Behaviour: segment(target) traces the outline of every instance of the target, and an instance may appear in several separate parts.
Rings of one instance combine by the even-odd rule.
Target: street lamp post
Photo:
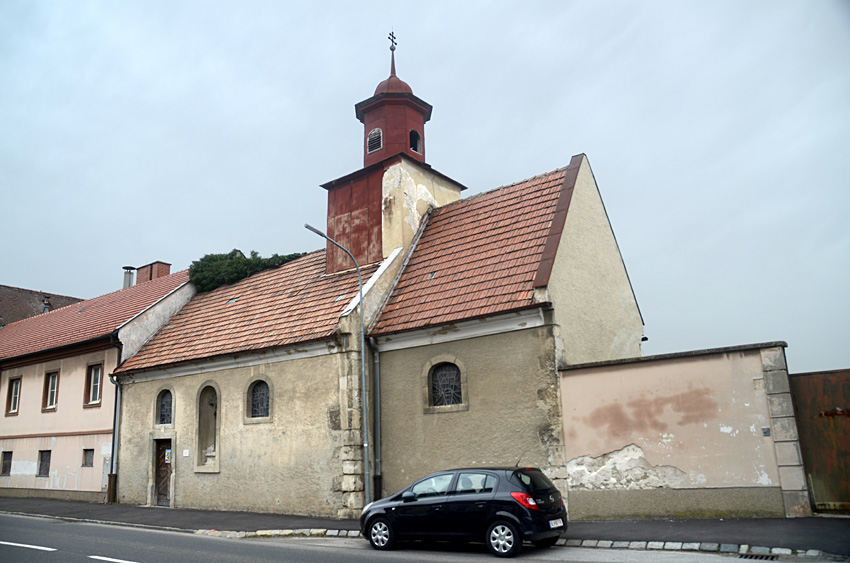
[[[360,327],[361,384],[362,418],[365,495],[365,504],[369,504],[371,500],[371,485],[368,419],[368,408],[366,378],[365,341],[363,287],[360,267],[353,255],[349,250],[319,230],[306,223],[305,228],[325,239],[345,252],[355,265],[359,285]]]

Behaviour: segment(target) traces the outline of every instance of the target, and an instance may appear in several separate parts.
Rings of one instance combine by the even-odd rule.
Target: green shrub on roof
[[[198,292],[210,291],[224,285],[234,283],[242,279],[267,269],[274,268],[303,256],[306,253],[296,253],[285,255],[275,254],[268,258],[260,257],[258,252],[250,251],[250,257],[246,257],[240,250],[235,249],[225,254],[208,254],[199,260],[193,261],[189,269],[189,277],[191,282],[195,284]]]

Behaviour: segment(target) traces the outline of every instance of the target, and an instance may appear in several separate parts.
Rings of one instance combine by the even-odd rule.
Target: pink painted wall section
[[[599,490],[610,489],[693,488],[779,486],[779,472],[770,430],[771,424],[760,352],[749,350],[599,366],[561,371],[562,399],[567,470],[571,489]]]

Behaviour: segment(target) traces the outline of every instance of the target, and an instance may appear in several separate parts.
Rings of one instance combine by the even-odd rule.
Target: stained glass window
[[[251,417],[253,418],[269,416],[269,389],[268,384],[264,381],[257,381],[251,388],[250,394],[251,406]]]
[[[431,406],[441,406],[462,404],[462,395],[461,376],[459,368],[455,364],[449,363],[442,363],[437,365],[431,370],[430,381]]]
[[[160,394],[159,405],[159,424],[172,424],[172,395],[170,391],[165,390]]]

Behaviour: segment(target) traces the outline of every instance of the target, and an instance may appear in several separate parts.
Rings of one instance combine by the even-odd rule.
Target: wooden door
[[[171,440],[156,440],[155,447],[156,454],[155,465],[155,490],[156,504],[159,506],[170,506],[170,486],[173,458],[171,444]]]

